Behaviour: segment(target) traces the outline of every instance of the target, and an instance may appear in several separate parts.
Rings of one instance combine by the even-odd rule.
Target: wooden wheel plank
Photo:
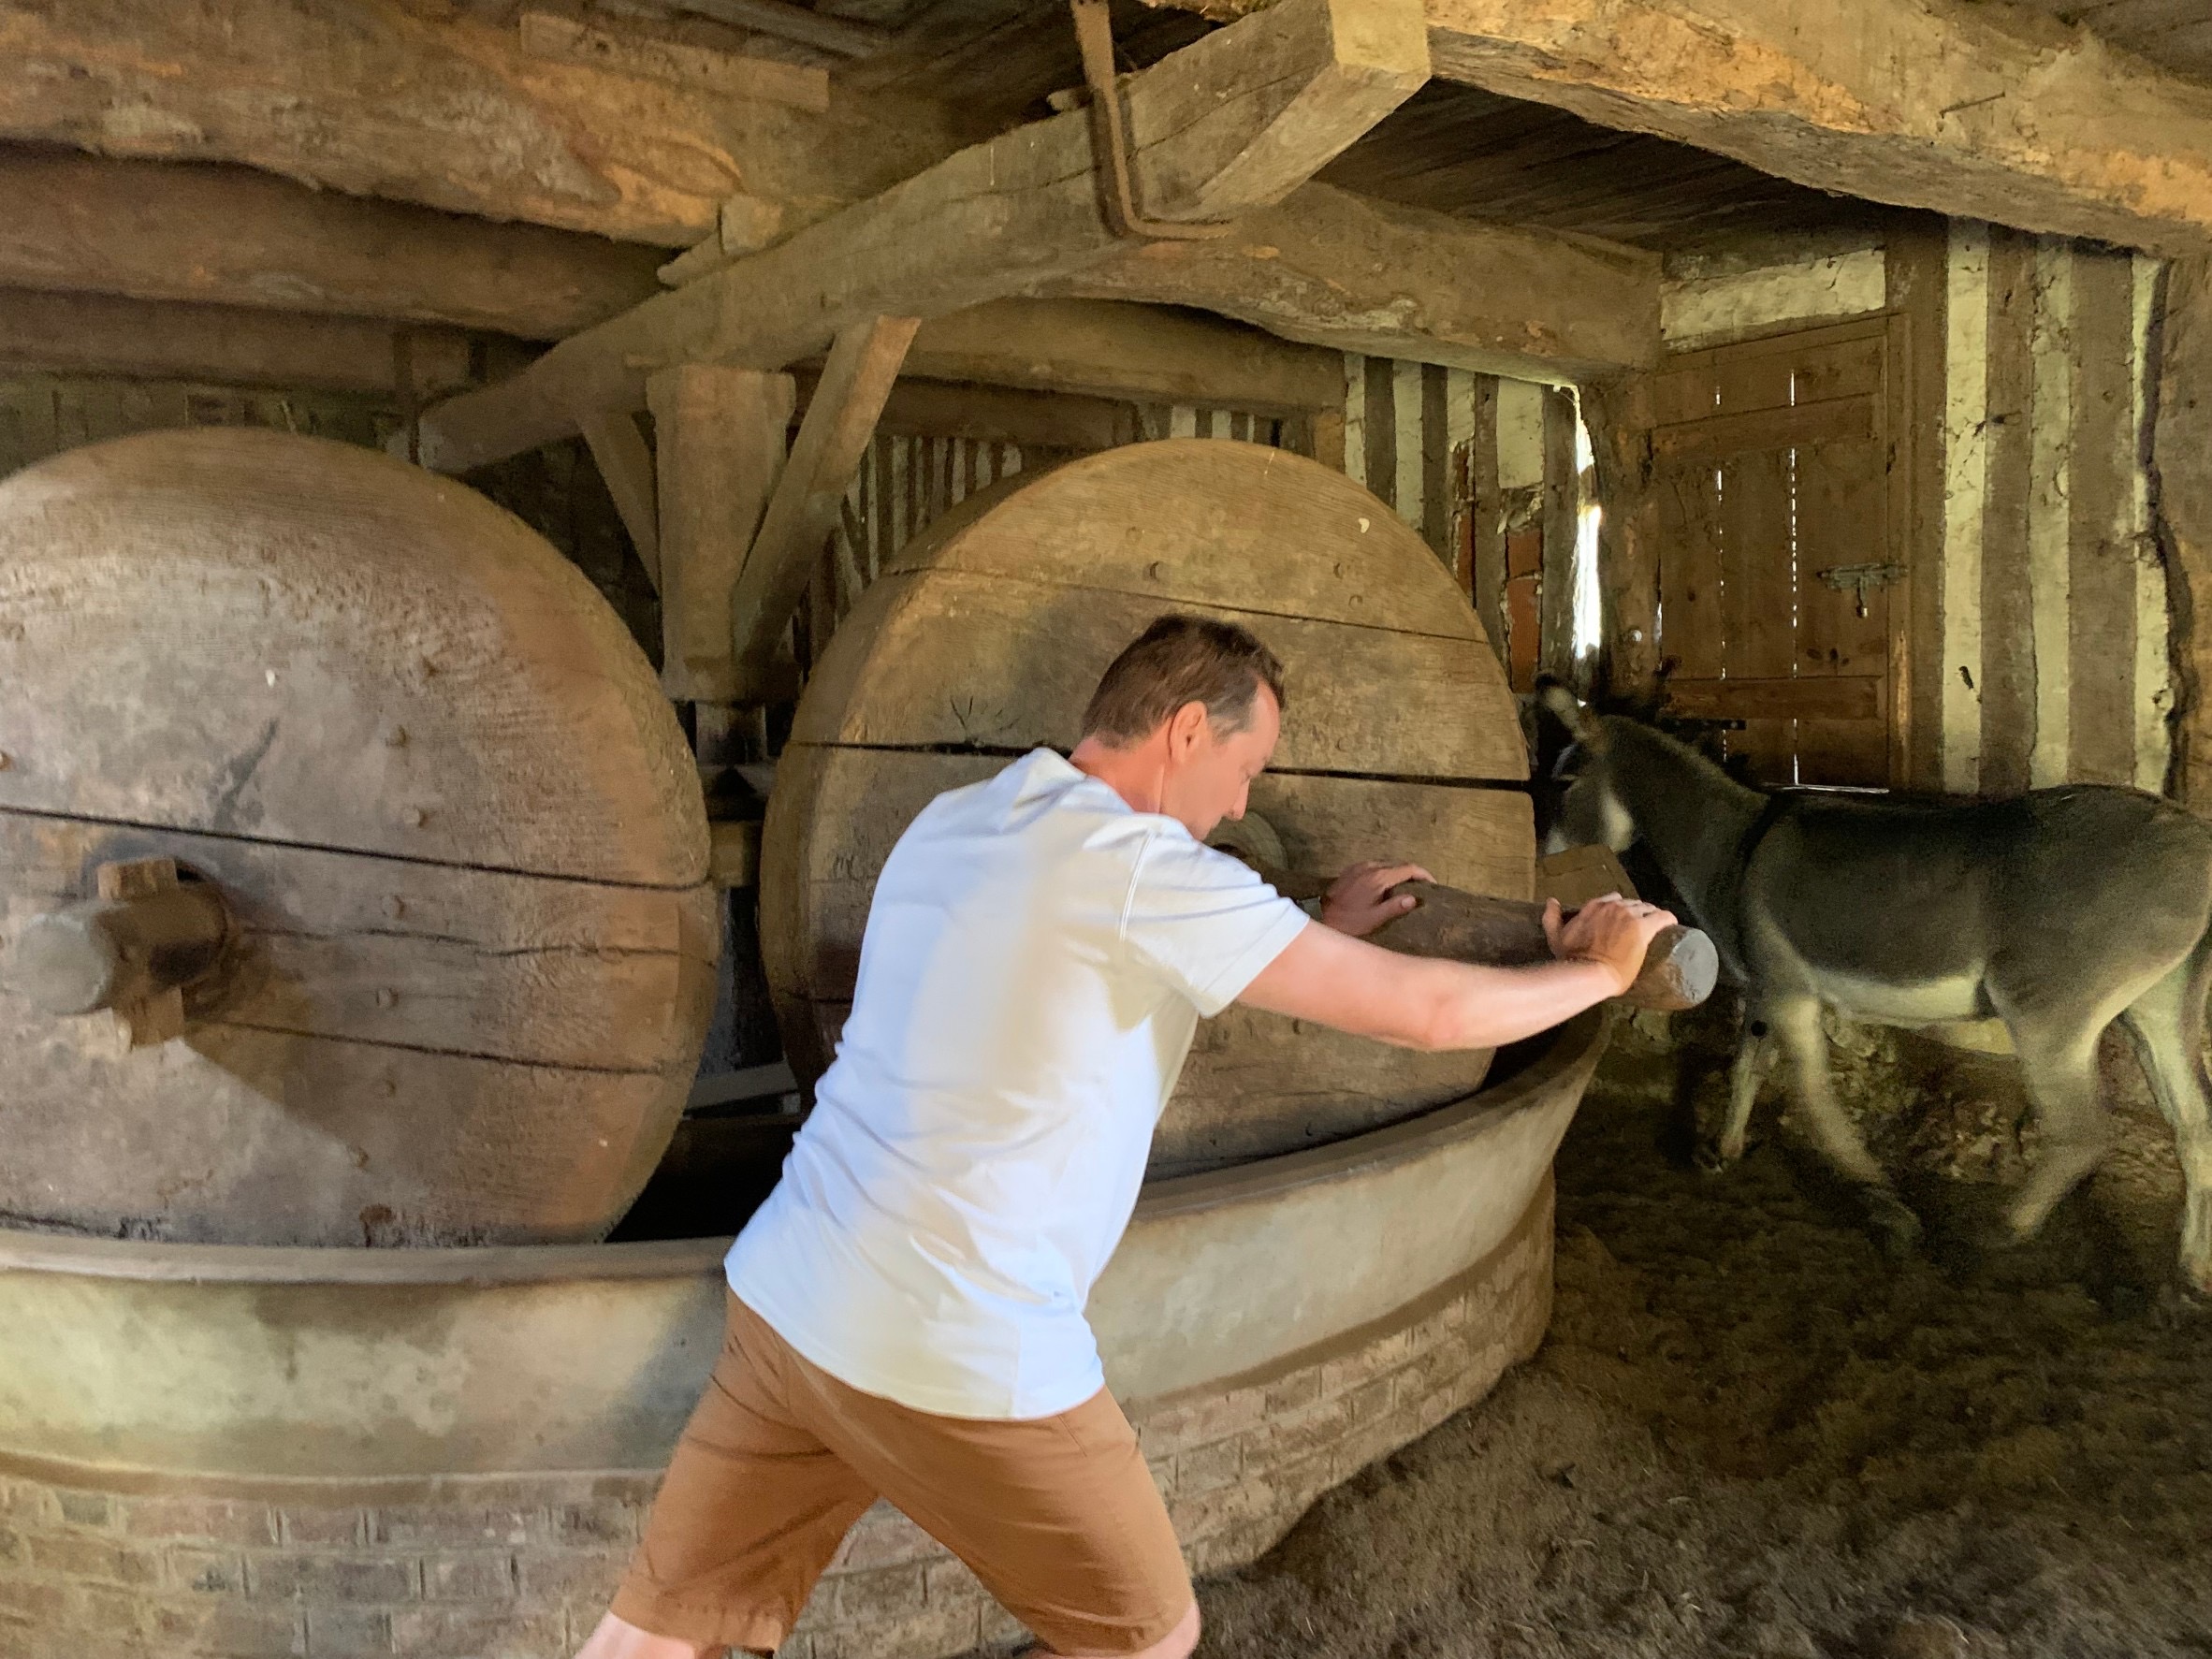
[[[898,835],[938,793],[989,777],[1024,749],[1073,745],[1084,705],[1107,662],[1154,618],[1171,609],[1222,616],[1248,626],[1285,660],[1288,705],[1273,766],[1251,794],[1296,865],[1327,871],[1361,857],[1408,858],[1454,886],[1521,898],[1532,892],[1535,851],[1524,753],[1511,694],[1462,593],[1419,536],[1359,486],[1314,462],[1246,444],[1174,441],[1128,446],[1014,480],[959,505],[906,547],[842,623],[810,681],[779,767],[763,839],[761,930],[767,972],[793,1066],[808,1078],[826,1068],[851,993],[874,880]],[[1203,1026],[1154,1141],[1155,1175],[1281,1153],[1397,1120],[1473,1092],[1487,1071],[1487,1052],[1425,1056],[1234,1009]]]
[[[1488,643],[1479,623],[1453,579],[1417,531],[1346,475],[1284,450],[1216,439],[1173,439],[1102,451],[982,492],[936,522],[894,557],[888,571],[938,570],[1034,576],[1041,565],[1092,587],[1155,598],[1163,608],[1213,605]],[[1039,546],[1040,523],[1050,526],[1050,549]]]
[[[773,986],[798,994],[835,997],[850,995],[875,880],[895,842],[918,812],[940,793],[990,778],[1010,762],[1001,757],[793,745],[784,752],[764,843],[761,927]],[[1264,774],[1252,788],[1252,809],[1267,820],[1300,869],[1331,872],[1361,858],[1390,857],[1420,863],[1442,881],[1470,891],[1526,899],[1533,891],[1534,840],[1531,801],[1520,792]]]
[[[19,928],[38,913],[82,896],[82,873],[100,863],[166,854],[219,887],[239,935],[215,980],[193,997],[194,1016],[250,1027],[594,1070],[659,1072],[688,1061],[704,1005],[710,1003],[719,941],[711,891],[622,888],[165,832],[118,831],[97,824],[0,812],[0,963]]]
[[[1486,647],[1433,635],[1161,601],[1044,579],[929,570],[878,579],[840,627],[793,729],[793,741],[885,748],[971,747],[1018,751],[1038,745],[1072,746],[1091,691],[1113,656],[1157,616],[1171,609],[1222,617],[1249,626],[1285,662],[1288,706],[1274,767],[1395,778],[1518,780],[1526,776],[1525,755],[1510,698]]]
[[[641,1187],[679,1118],[711,1007],[720,930],[703,804],[689,748],[643,654],[583,575],[518,520],[469,490],[369,450],[280,432],[202,429],[148,433],[66,453],[0,481],[0,948],[36,919],[89,898],[112,866],[165,855],[216,887],[236,924],[224,953],[156,1022],[133,1018],[145,1047],[124,1048],[111,1014],[55,1017],[19,994],[0,994],[0,1211],[27,1222],[149,1237],[278,1244],[522,1243],[604,1237]]]
[[[688,887],[706,879],[708,843],[692,765],[648,662],[586,578],[517,519],[464,487],[360,447],[245,428],[145,433],[65,453],[0,481],[0,679],[11,691],[0,727],[0,808],[641,885]]]
[[[21,1223],[180,1242],[333,1245],[583,1243],[602,1237],[642,1187],[680,1117],[693,1068],[668,1074],[606,1072],[530,1065],[198,1024],[178,1041],[126,1053],[90,1041],[56,1041],[52,1022],[0,997],[0,1052],[40,1052],[40,1065],[18,1069],[0,1097],[0,1216]]]

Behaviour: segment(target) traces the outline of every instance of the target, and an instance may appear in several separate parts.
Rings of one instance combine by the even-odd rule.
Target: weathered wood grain
[[[2135,770],[2134,700],[2137,548],[2130,527],[2129,500],[2134,458],[2132,269],[2125,254],[2077,255],[2074,274],[2074,310],[2072,346],[2075,368],[2070,489],[2069,644],[2072,780],[2132,784]]]
[[[872,315],[931,316],[1010,295],[1080,269],[1114,250],[1117,240],[1098,211],[1088,114],[1073,110],[967,149],[875,197],[564,342],[511,381],[441,404],[425,415],[426,465],[460,472],[568,434],[578,408],[636,407],[648,366],[695,358],[771,371],[825,349],[837,329]],[[1409,0],[1291,0],[1207,36],[1125,81],[1132,144],[1149,213],[1191,220],[1232,215],[1280,199],[1416,90],[1427,76],[1426,46]]]
[[[433,399],[473,384],[471,337],[456,329],[359,318],[303,315],[231,306],[141,300],[104,294],[0,288],[0,366],[9,371],[176,380],[271,388],[376,393],[390,399],[396,391],[397,335],[405,328],[410,374],[417,396]]]
[[[1341,405],[1344,371],[1337,355],[1215,316],[1110,300],[1010,298],[984,303],[924,320],[909,352],[903,371],[907,375],[1132,400],[1211,405],[1287,416]]]
[[[808,699],[793,730],[798,741],[906,748],[959,747],[1017,751],[1040,744],[1072,747],[1085,704],[1108,662],[1154,619],[1171,610],[1220,616],[1250,627],[1286,663],[1288,708],[1274,763],[1277,768],[1399,778],[1512,779],[1526,769],[1517,728],[1503,727],[1493,712],[1505,699],[1489,652],[1470,643],[1013,577],[932,570],[880,576],[847,618],[818,673],[825,692],[856,689],[852,697]]]
[[[21,471],[0,485],[0,681],[9,686],[0,808],[641,886],[690,888],[706,878],[707,836],[691,760],[643,654],[584,575],[519,521],[462,487],[358,447],[265,430],[207,429],[147,433],[80,449]]]
[[[657,441],[658,522],[663,632],[662,684],[671,699],[724,703],[737,701],[743,685],[735,656],[736,585],[766,505],[782,471],[795,390],[792,377],[718,365],[681,364],[656,373],[648,384]]]
[[[658,488],[654,456],[631,412],[592,413],[580,418],[581,432],[655,592],[662,589],[658,509]]]
[[[1564,0],[1536,7],[1519,0],[1427,0],[1436,73],[1503,95],[1561,107],[1601,124],[1675,138],[1807,185],[1955,215],[2183,255],[2212,242],[2212,90],[2109,46],[2088,29],[1958,0],[1858,0],[1845,27],[1810,26],[1797,0],[1677,0],[1662,7],[1629,0]]]
[[[975,496],[903,547],[885,567],[887,573],[928,568],[1026,577],[1038,575],[1037,515],[1049,517],[1056,561],[1091,588],[1157,598],[1164,605],[1200,604],[1460,639],[1480,639],[1481,631],[1451,579],[1419,538],[1344,473],[1278,450],[1212,440],[1167,440],[1085,458]]]
[[[2173,615],[2174,661],[2177,685],[2175,777],[2181,798],[2199,815],[2212,815],[2212,258],[2178,261],[2168,269],[2155,359],[2146,370],[2156,374],[2156,414],[2152,446],[2154,525],[2165,557]]]
[[[1038,291],[1202,308],[1315,346],[1527,378],[1577,379],[1654,364],[1660,351],[1657,259],[1643,250],[1520,226],[1481,224],[1312,182],[1276,207],[1244,215],[1232,236],[1214,240],[1153,244],[1119,254],[1045,285]]]
[[[235,932],[217,972],[191,994],[192,1019],[284,1033],[612,1073],[680,1070],[691,1066],[716,953],[714,916],[706,892],[617,886],[0,811],[0,951],[37,916],[82,896],[83,872],[99,863],[162,855],[217,886]]]
[[[866,451],[919,321],[910,317],[875,317],[842,329],[831,352],[735,577],[728,601],[736,700],[757,700],[770,670],[772,657],[837,519],[846,490]]]
[[[956,149],[956,114],[894,90],[840,101],[825,114],[589,64],[552,62],[530,54],[517,29],[401,0],[240,0],[219,7],[176,6],[162,0],[89,0],[59,7],[16,1],[0,11],[0,136],[140,158],[235,162],[337,192],[400,199],[496,220],[518,220],[667,247],[689,245],[715,228],[720,203],[739,189],[811,217],[885,188]]]
[[[32,289],[114,295],[331,316],[371,317],[489,330],[533,340],[554,340],[615,315],[656,292],[654,250],[533,225],[500,224],[417,206],[321,191],[246,167],[116,160],[26,146],[0,146],[0,282]]]
[[[1987,795],[2024,793],[2030,784],[2030,758],[2035,742],[2037,700],[2029,545],[2034,371],[2030,350],[2034,311],[2034,239],[1992,227],[1989,249],[1986,382],[1986,485],[1982,520],[1980,705],[1981,708],[1980,788]]]

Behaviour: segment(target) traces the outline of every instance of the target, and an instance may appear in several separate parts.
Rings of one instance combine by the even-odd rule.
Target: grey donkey
[[[2212,1295],[2212,1084],[2204,1055],[2205,1000],[2212,974],[2212,827],[2168,800],[2127,788],[2074,784],[2000,800],[1899,801],[1830,793],[1768,794],[1739,784],[1695,750],[1640,722],[1588,711],[1564,688],[1547,687],[1542,701],[1576,739],[1561,768],[1573,774],[1552,837],[1555,845],[1601,843],[1619,852],[1641,840],[1748,993],[1719,1159],[1739,1158],[1760,1076],[1779,1042],[1812,1132],[1827,1158],[1863,1191],[1872,1221],[1894,1247],[1909,1247],[1920,1230],[1834,1097],[1821,1020],[1824,1003],[1855,1021],[1904,1026],[1997,1016],[2007,1026],[2046,1147],[2009,1208],[2010,1228],[2026,1238],[2103,1158],[2111,1132],[2097,1098],[2094,1056],[2101,1033],[2117,1017],[2130,1035],[2177,1142],[2187,1186],[2179,1265],[2191,1289]]]

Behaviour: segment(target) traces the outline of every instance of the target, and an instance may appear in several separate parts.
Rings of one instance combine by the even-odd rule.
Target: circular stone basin
[[[158,1244],[0,1230],[0,1457],[20,1526],[96,1537],[101,1550],[145,1556],[132,1596],[99,1588],[74,1567],[52,1571],[51,1631],[136,1605],[139,1636],[161,1635],[177,1653],[221,1651],[206,1608],[270,1609],[256,1583],[289,1586],[281,1613],[305,1642],[336,1604],[400,1652],[447,1652],[455,1617],[491,1621],[505,1652],[560,1653],[603,1606],[650,1491],[720,1345],[724,1238],[591,1245],[404,1250]],[[1089,1306],[1113,1389],[1129,1407],[1198,1568],[1213,1571],[1263,1552],[1318,1492],[1463,1406],[1540,1339],[1550,1299],[1550,1164],[1604,1043],[1604,1017],[1594,1012],[1500,1063],[1492,1084],[1464,1101],[1328,1146],[1150,1185]],[[808,1628],[858,1628],[885,1654],[953,1652],[994,1633],[993,1613],[962,1568],[886,1510],[866,1520],[836,1572],[900,1575],[896,1594],[817,1595]],[[490,1494],[513,1523],[424,1531],[442,1506],[481,1516]],[[211,1537],[238,1570],[203,1564]],[[456,1579],[449,1548],[475,1564]]]

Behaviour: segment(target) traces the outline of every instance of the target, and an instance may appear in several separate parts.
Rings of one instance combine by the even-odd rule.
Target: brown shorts
[[[851,1388],[802,1359],[756,1314],[732,1295],[725,1343],[706,1392],[683,1433],[612,1610],[649,1633],[768,1652],[782,1642],[847,1531],[878,1496],[886,1498],[965,1562],[996,1598],[1052,1648],[1068,1654],[1136,1652],[1165,1637],[1193,1605],[1191,1586],[1171,1525],[1128,1420],[1107,1391],[1059,1416],[1027,1420],[973,1419],[927,1414]]]

